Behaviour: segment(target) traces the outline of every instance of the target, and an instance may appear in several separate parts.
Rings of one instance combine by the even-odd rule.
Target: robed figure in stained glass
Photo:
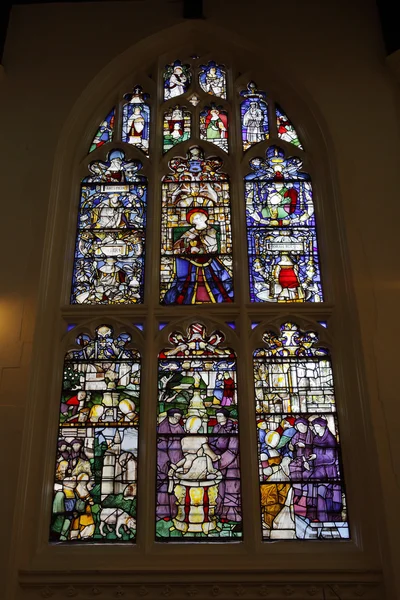
[[[193,147],[189,151],[186,159],[178,157],[169,162],[172,173],[163,178],[162,235],[161,284],[161,302],[165,304],[191,304],[232,302],[233,296],[229,184],[226,174],[217,172],[223,162],[216,157],[205,159],[201,148]]]
[[[189,304],[211,302],[232,302],[232,283],[230,274],[217,256],[218,251],[217,230],[208,224],[208,213],[206,209],[195,208],[187,212],[186,220],[192,226],[180,236],[173,246],[174,251],[179,251],[181,257],[176,259],[176,278],[164,298],[165,303]]]

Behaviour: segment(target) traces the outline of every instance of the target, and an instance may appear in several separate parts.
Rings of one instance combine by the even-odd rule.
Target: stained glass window
[[[96,133],[90,146],[89,153],[100,147],[108,142],[112,141],[113,137],[114,124],[115,118],[115,106],[105,118],[103,122],[100,125]]]
[[[150,95],[143,93],[141,86],[136,86],[132,94],[128,94],[123,97],[128,101],[124,104],[123,111],[122,136],[122,141],[134,145],[143,151],[147,156],[149,151],[150,125],[150,108],[146,102]]]
[[[296,146],[303,149],[298,137],[297,133],[292,123],[280,106],[276,104],[276,108],[277,130],[279,138]]]
[[[78,231],[76,243],[71,304],[106,304],[139,303],[143,302],[145,225],[146,221],[146,178],[138,173],[142,165],[138,160],[125,160],[124,150],[113,150],[109,153],[107,162],[98,161],[91,163],[89,167],[90,175],[83,180],[81,187],[81,197],[78,218]]]
[[[163,74],[164,82],[164,101],[184,94],[188,90],[191,82],[192,76],[190,68],[188,64],[182,64],[181,60],[177,60],[173,63],[165,66],[165,70]]]
[[[242,535],[237,398],[236,371],[236,361],[234,352],[223,345],[224,336],[219,330],[208,334],[203,324],[196,322],[189,326],[186,334],[176,331],[169,335],[170,346],[159,354],[157,425],[157,479],[156,540],[161,541],[214,541],[221,542],[238,541]]]
[[[206,106],[200,114],[200,139],[213,143],[228,153],[228,116],[226,111],[221,108],[223,107],[213,104],[210,106]]]
[[[163,134],[164,138],[163,143],[163,152],[166,152],[178,143],[188,140],[191,134],[191,113],[184,107],[177,105],[175,107],[171,107],[168,111],[164,112],[164,123]]]
[[[215,64],[215,61],[211,61],[206,65],[200,65],[199,83],[202,90],[209,94],[223,98],[227,98],[226,83],[226,72],[224,66]]]
[[[281,325],[280,336],[268,331],[263,337],[264,347],[254,351],[254,369],[261,508],[262,514],[262,533],[264,540],[293,539],[311,540],[348,539],[349,535],[341,462],[332,368],[328,350],[319,346],[317,332],[301,330],[296,324],[288,322]]]
[[[106,324],[97,328],[94,337],[81,333],[76,339],[77,348],[69,350],[65,357],[59,419],[59,427],[50,536],[50,541],[98,542],[134,542],[136,534],[136,504],[140,375],[140,358],[138,352],[130,347],[131,337],[126,333],[115,336],[112,328]]]
[[[271,314],[265,303],[291,303],[291,312],[301,316],[307,302],[323,303],[312,181],[302,164],[306,154],[293,123],[268,90],[268,94],[230,68],[208,57],[193,55],[164,65],[165,60],[129,77],[144,86],[126,87],[95,134],[89,152],[97,151],[81,184],[69,313],[64,318],[69,330],[79,327],[90,306],[101,304],[89,318],[97,328],[92,338],[84,329],[65,358],[51,530],[52,542],[135,542],[136,533],[136,500],[140,358],[128,333],[115,333],[108,324],[122,310],[143,344],[140,348],[146,361],[158,354],[158,398],[151,397],[154,381],[144,382],[145,408],[153,413],[157,401],[157,430],[149,440],[144,466],[153,449],[157,456],[155,533],[157,542],[241,542],[242,534],[237,395],[236,353],[226,346],[221,328],[238,343],[256,334],[261,323],[265,324]],[[264,346],[254,352],[254,372],[244,354],[237,367],[245,383],[254,379],[257,422],[258,470],[246,464],[247,481],[260,489],[263,540],[349,539],[330,353],[319,346],[317,334],[286,322],[278,335],[268,332],[263,337]],[[144,277],[146,220],[152,218],[150,276]],[[234,186],[244,177],[244,188],[234,189],[237,210],[231,218],[231,181]],[[148,512],[139,513],[138,527],[149,532]],[[252,394],[242,408],[254,422]],[[329,309],[324,310],[316,327],[328,325]],[[154,331],[170,344],[163,343],[155,348]],[[241,222],[240,202],[245,202],[246,222]],[[175,321],[183,316],[187,320],[182,331]],[[146,302],[160,302],[155,314]],[[248,250],[241,246],[246,226]],[[233,257],[238,284],[234,294]],[[151,211],[147,215],[148,192]]]
[[[169,164],[171,172],[163,178],[162,190],[161,269],[161,304],[195,304],[233,302],[232,262],[232,249],[229,183],[227,175],[220,171],[222,160],[217,157],[205,158],[203,150],[198,147],[191,147],[186,158],[180,157],[172,159]]]
[[[267,151],[265,159],[255,158],[250,161],[252,172],[245,177],[246,212],[250,277],[250,297],[253,302],[322,302],[322,294],[311,182],[308,174],[301,171],[302,161],[297,157],[285,158],[285,152],[276,146],[270,146]]]
[[[258,90],[255,82],[250,82],[247,87],[247,90],[242,91],[240,95],[246,99],[240,105],[242,135],[243,150],[246,150],[256,143],[267,140],[269,136],[268,107],[265,100],[266,96],[265,92]]]

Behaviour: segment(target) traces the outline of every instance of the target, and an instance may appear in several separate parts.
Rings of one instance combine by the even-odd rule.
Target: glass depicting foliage
[[[280,106],[276,104],[276,110],[277,130],[279,138],[296,146],[303,149],[298,137],[296,130],[287,116]]]
[[[227,175],[219,172],[223,161],[215,156],[205,160],[203,149],[197,147],[191,147],[186,158],[176,157],[169,162],[171,173],[163,177],[162,190],[161,269],[161,304],[195,304],[229,302],[233,302],[232,259],[232,248],[229,185]]]
[[[247,90],[243,90],[241,94],[245,99],[240,106],[243,150],[246,150],[253,145],[259,142],[267,140],[269,137],[268,108],[265,98],[266,96],[265,92],[257,90],[257,86],[254,82],[250,82],[247,87]]]
[[[164,83],[164,101],[184,94],[189,88],[192,77],[189,64],[182,64],[180,60],[177,60],[173,63],[166,65],[163,75]]]
[[[221,106],[217,106],[213,104],[210,106],[206,106],[200,114],[200,139],[208,141],[216,145],[226,152],[228,152],[228,119],[227,112],[223,110]]]
[[[225,337],[219,330],[208,335],[204,326],[198,322],[190,325],[185,335],[177,331],[172,333],[169,338],[171,346],[160,353],[159,360],[157,422],[157,482],[156,537],[158,541],[236,541],[242,537],[236,371],[236,363],[233,351],[222,346]]]
[[[176,105],[175,107],[171,107],[168,111],[164,112],[163,135],[163,152],[165,153],[178,143],[188,140],[191,134],[191,114],[186,108]]]
[[[149,94],[144,94],[140,86],[136,86],[131,94],[124,95],[124,99],[128,101],[123,107],[122,136],[122,141],[134,145],[144,152],[148,157],[149,153],[150,121],[150,108],[145,102],[149,98]]]
[[[250,161],[252,172],[245,177],[246,214],[250,276],[250,294],[252,302],[319,302],[323,300],[322,294],[311,182],[308,174],[300,171],[303,162],[297,157],[285,158],[284,150],[272,145],[267,151],[265,159],[257,158]]]
[[[286,323],[281,326],[280,336],[268,331],[263,337],[266,346],[254,352],[254,368],[261,507],[262,513],[262,531],[264,540],[289,539],[313,540],[320,539],[349,539],[345,496],[341,470],[341,464],[332,370],[328,350],[317,346],[318,336],[314,331],[304,331],[292,323]]]
[[[111,327],[104,325],[98,327],[93,338],[86,334],[79,335],[76,339],[78,349],[70,350],[65,357],[59,420],[59,432],[56,463],[50,541],[73,542],[134,542],[136,534],[136,505],[140,369],[140,358],[138,353],[129,347],[131,337],[126,333],[115,336]]]
[[[200,65],[199,79],[199,83],[202,90],[209,94],[220,97],[225,99],[227,97],[226,78],[226,71],[224,65],[217,65],[214,61],[210,61],[207,65]]]
[[[115,116],[115,106],[109,113],[104,120],[100,125],[96,133],[90,146],[89,153],[100,147],[106,143],[112,141],[113,135]]]
[[[114,150],[109,153],[107,162],[96,161],[90,164],[89,169],[91,174],[82,181],[74,265],[71,304],[108,304],[139,303],[143,302],[143,271],[145,236],[147,179],[143,176],[137,174],[142,165],[138,160],[126,161],[123,150]]]

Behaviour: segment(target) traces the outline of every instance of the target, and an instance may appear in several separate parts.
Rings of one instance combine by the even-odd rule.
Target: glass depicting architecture
[[[161,541],[172,541],[221,542],[238,541],[242,535],[240,487],[236,369],[235,355],[232,350],[223,346],[224,336],[219,330],[208,334],[202,323],[192,323],[185,334],[178,331],[172,332],[169,338],[171,346],[160,353],[159,358],[157,424],[157,477],[156,540]]]
[[[131,94],[124,95],[124,99],[128,101],[123,105],[122,126],[122,141],[133,145],[142,150],[148,156],[149,149],[150,129],[150,108],[146,102],[149,98],[149,94],[144,94],[140,86],[136,86]]]
[[[302,161],[296,157],[285,158],[284,150],[272,145],[267,151],[265,159],[256,158],[249,161],[252,172],[245,177],[245,192],[250,281],[250,297],[252,302],[321,302],[323,298],[321,285],[311,181],[309,175],[301,171]]]
[[[280,106],[276,104],[276,120],[278,136],[281,139],[285,141],[293,144],[303,150],[303,148],[300,142],[296,131],[290,120]]]
[[[110,326],[102,325],[96,329],[95,337],[82,333],[76,338],[77,348],[69,351],[65,357],[59,419],[59,427],[50,536],[50,541],[98,542],[134,542],[136,534],[136,504],[140,371],[140,358],[138,352],[130,348],[131,337],[126,332],[116,336]]]
[[[90,175],[83,180],[81,190],[71,300],[71,304],[104,304],[139,303],[143,302],[144,256],[147,179],[137,173],[141,168],[141,163],[135,160],[127,161],[123,150],[114,150],[109,153],[107,162],[98,161],[91,163],[89,167]]]
[[[268,106],[265,100],[266,96],[265,92],[258,90],[255,82],[249,82],[247,89],[242,91],[240,95],[246,99],[240,104],[241,123],[243,150],[246,150],[256,143],[267,140],[269,137]]]
[[[103,122],[100,125],[94,137],[89,149],[89,153],[95,150],[100,147],[106,143],[112,141],[113,137],[114,126],[115,118],[115,106],[105,118]]]
[[[268,331],[263,337],[264,347],[254,351],[254,369],[261,509],[262,513],[262,532],[264,540],[300,539],[305,540],[349,538],[349,532],[341,464],[332,369],[328,350],[318,346],[318,336],[314,331],[302,331],[297,325],[288,322],[282,325],[279,337]]]
[[[173,146],[189,139],[191,135],[191,113],[184,107],[177,105],[164,112],[163,135],[163,151],[164,153],[171,149]]]
[[[189,64],[182,64],[181,60],[177,60],[173,63],[166,65],[163,75],[164,83],[164,101],[184,94],[188,90],[191,83],[192,76]]]
[[[171,160],[169,164],[171,172],[163,178],[162,189],[161,250],[161,295],[160,299],[162,304],[196,304],[233,302],[232,259],[232,249],[229,183],[227,175],[219,171],[223,161],[217,157],[205,158],[203,150],[198,147],[192,147],[185,158],[177,157]]]
[[[206,93],[226,99],[227,98],[226,75],[226,71],[224,65],[217,65],[215,61],[211,61],[206,65],[201,65],[198,79],[201,89]]]
[[[226,152],[228,152],[228,117],[227,112],[223,110],[221,106],[217,106],[213,104],[210,106],[206,106],[200,114],[200,139],[210,142],[216,145]]]

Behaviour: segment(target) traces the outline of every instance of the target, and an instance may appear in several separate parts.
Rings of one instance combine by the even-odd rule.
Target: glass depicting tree
[[[312,331],[304,331],[292,323],[286,323],[281,326],[279,337],[270,331],[263,336],[265,346],[254,352],[254,369],[262,526],[263,540],[289,539],[318,540],[349,538],[349,532],[341,464],[332,370],[328,350],[318,346],[318,335]]]
[[[276,105],[276,116],[278,137],[283,140],[303,149],[298,137],[297,133],[292,123],[284,112],[279,105]]]
[[[189,64],[182,64],[181,60],[177,60],[173,63],[166,65],[163,75],[164,83],[164,100],[168,100],[183,94],[189,89],[192,77]]]
[[[96,133],[90,146],[89,153],[95,150],[103,145],[108,142],[112,141],[114,128],[115,116],[115,107],[109,112],[104,121],[100,125]]]
[[[198,147],[191,147],[186,158],[176,157],[168,163],[172,172],[163,178],[162,191],[161,268],[161,303],[166,304],[195,304],[229,302],[233,302],[232,259],[232,249],[229,186],[227,175],[218,171],[222,165],[221,159],[214,157],[205,160],[203,150]]]
[[[199,79],[199,83],[202,90],[209,94],[220,97],[225,99],[227,97],[226,80],[226,71],[224,65],[217,65],[214,61],[210,61],[207,65],[200,65]]]
[[[228,152],[228,117],[227,112],[223,110],[221,106],[217,106],[213,104],[210,106],[206,106],[200,114],[200,139],[210,142],[216,145],[226,152]]]
[[[160,353],[159,360],[157,422],[157,479],[156,540],[161,541],[234,541],[242,537],[236,371],[236,361],[233,351],[223,346],[224,336],[220,331],[213,331],[209,336],[201,323],[192,323],[185,335],[177,331],[172,333],[169,338],[171,346]]]
[[[125,332],[116,337],[110,325],[99,326],[93,338],[86,334],[80,334],[76,339],[78,348],[69,351],[65,358],[59,420],[59,434],[57,447],[50,541],[65,542],[134,542],[136,534],[136,506],[140,369],[140,357],[136,350],[130,348],[131,337]]]
[[[249,161],[252,172],[245,177],[246,214],[250,276],[250,297],[253,302],[319,302],[323,301],[320,273],[311,182],[308,174],[300,171],[303,162],[297,157],[285,158],[284,150],[272,145],[266,152],[266,159],[256,158]]]
[[[257,90],[257,86],[254,82],[250,82],[247,87],[247,90],[243,90],[240,95],[246,99],[240,105],[243,150],[246,150],[253,145],[259,142],[267,140],[269,136],[268,106],[265,100],[266,95],[265,92]]]
[[[163,150],[164,154],[174,146],[189,139],[191,134],[191,113],[184,107],[177,105],[175,107],[171,107],[168,111],[164,112],[163,135]]]
[[[128,101],[123,107],[122,132],[122,141],[134,145],[144,152],[148,157],[149,153],[150,123],[150,108],[146,102],[149,97],[149,94],[144,94],[140,86],[136,86],[131,94],[124,95],[124,99]]]
[[[143,285],[147,179],[138,174],[142,164],[138,161],[126,161],[123,150],[114,150],[109,153],[107,162],[96,161],[89,166],[90,175],[84,179],[81,188],[81,198],[78,219],[78,229],[75,253],[71,304],[108,304],[139,303],[143,302]]]

